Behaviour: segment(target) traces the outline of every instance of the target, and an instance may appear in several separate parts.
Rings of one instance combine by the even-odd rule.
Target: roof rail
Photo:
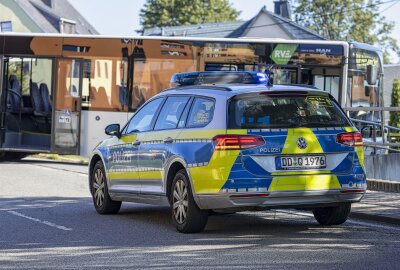
[[[181,86],[170,88],[165,89],[160,92],[162,92],[176,90],[188,90],[201,89],[210,90],[227,91],[232,91],[232,89],[228,87],[221,86],[217,86],[211,85],[210,86],[204,85],[190,85],[192,86],[184,85],[186,86]]]

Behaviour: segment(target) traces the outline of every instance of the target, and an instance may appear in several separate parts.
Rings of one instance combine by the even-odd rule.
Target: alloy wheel
[[[104,202],[105,190],[105,186],[104,175],[101,169],[98,169],[95,171],[93,184],[94,192],[94,196],[95,202],[98,207],[100,207],[102,206]]]
[[[177,180],[175,186],[174,185],[173,198],[173,211],[175,219],[179,224],[183,224],[185,222],[187,214],[188,208],[188,191],[185,182],[182,180]]]

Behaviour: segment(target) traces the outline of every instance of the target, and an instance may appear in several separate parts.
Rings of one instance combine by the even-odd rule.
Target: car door
[[[140,193],[141,184],[140,184],[138,160],[138,154],[140,142],[138,138],[141,133],[145,133],[151,129],[154,123],[157,114],[163,102],[163,98],[156,98],[143,105],[134,115],[122,131],[122,135],[119,139],[119,143],[115,144],[109,148],[109,152],[108,156],[110,160],[109,174],[110,184],[110,189],[112,192],[133,193]]]
[[[139,147],[138,164],[139,168],[139,175],[141,183],[141,193],[154,195],[161,194],[163,191],[164,170],[168,159],[171,154],[171,146],[181,130],[177,128],[179,120],[185,108],[189,102],[190,96],[170,96],[166,99],[155,123],[152,131],[144,132],[139,135],[141,143]]]

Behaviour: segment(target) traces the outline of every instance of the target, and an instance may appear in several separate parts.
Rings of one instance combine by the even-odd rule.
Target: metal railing
[[[395,131],[400,134],[400,128],[388,125],[385,125],[385,112],[400,112],[400,107],[347,107],[343,108],[346,112],[380,112],[380,121],[372,121],[350,118],[355,124],[362,133],[362,128],[368,127],[372,127],[372,142],[364,141],[364,146],[373,148],[373,153],[376,154],[376,149],[385,149],[389,151],[396,152],[400,152],[400,142],[392,142],[391,131]],[[382,138],[381,142],[377,141],[378,137]],[[379,135],[380,130],[380,137]]]

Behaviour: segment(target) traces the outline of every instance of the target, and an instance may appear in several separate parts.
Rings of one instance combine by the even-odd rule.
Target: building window
[[[12,32],[12,22],[10,21],[2,21],[4,22],[0,22],[0,32]]]
[[[59,24],[60,22],[60,33],[69,34],[75,34],[76,32],[76,22],[74,21],[62,18],[61,17]]]

